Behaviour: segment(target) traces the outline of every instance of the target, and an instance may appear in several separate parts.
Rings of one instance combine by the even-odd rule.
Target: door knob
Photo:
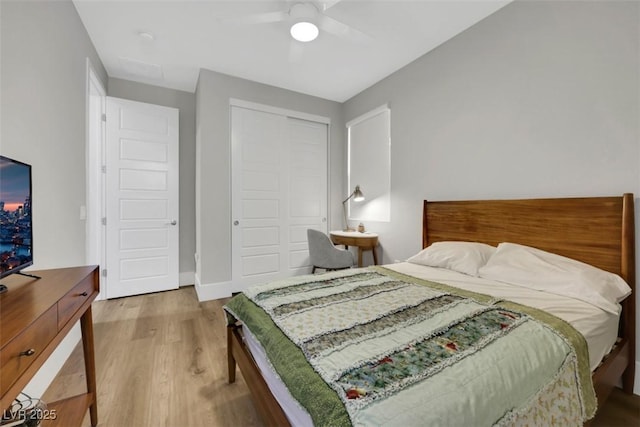
[[[237,220],[236,219],[233,223],[234,227],[235,226],[239,225],[239,221]]]
[[[169,225],[175,226],[177,224],[177,220],[173,219],[175,220],[173,220],[166,225]]]

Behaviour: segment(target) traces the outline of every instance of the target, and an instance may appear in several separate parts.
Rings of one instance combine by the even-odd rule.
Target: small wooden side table
[[[345,231],[338,230],[334,231],[330,231],[330,237],[333,243],[337,245],[344,245],[347,250],[349,246],[356,246],[358,249],[358,267],[362,267],[362,255],[364,251],[371,251],[373,256],[374,265],[378,265],[376,250],[376,246],[378,245],[378,234],[370,232]]]

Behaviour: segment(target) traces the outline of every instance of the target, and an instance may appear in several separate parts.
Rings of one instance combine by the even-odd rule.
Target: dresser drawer
[[[93,286],[93,281],[92,276],[88,276],[84,280],[80,282],[65,295],[58,303],[58,328],[61,329],[73,316],[83,303],[87,301],[94,291]]]
[[[0,351],[0,391],[3,396],[5,392],[32,363],[55,336],[58,332],[57,325],[57,308],[55,304],[26,329],[3,347]]]

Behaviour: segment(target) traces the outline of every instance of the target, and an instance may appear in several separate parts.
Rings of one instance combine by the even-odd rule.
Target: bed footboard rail
[[[234,334],[239,333],[237,332],[238,326],[235,324],[231,324],[227,326],[227,348],[228,370],[228,383],[230,384],[235,383],[236,377],[236,363],[234,355],[233,346]]]
[[[236,365],[239,367],[243,377],[250,391],[257,410],[265,425],[272,426],[291,426],[284,412],[271,392],[245,343],[242,335],[241,326],[238,322],[227,326],[227,339],[228,381],[230,385],[236,381]]]

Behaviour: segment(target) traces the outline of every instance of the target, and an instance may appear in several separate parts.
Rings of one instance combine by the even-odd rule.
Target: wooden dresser
[[[96,265],[79,267],[34,271],[28,273],[40,276],[40,280],[14,274],[1,280],[8,288],[8,292],[0,295],[0,411],[8,408],[76,323],[80,319],[87,383],[87,393],[55,402],[46,402],[47,408],[42,425],[55,426],[80,426],[89,408],[92,427],[97,425],[96,382],[91,304],[99,292],[99,269]]]

